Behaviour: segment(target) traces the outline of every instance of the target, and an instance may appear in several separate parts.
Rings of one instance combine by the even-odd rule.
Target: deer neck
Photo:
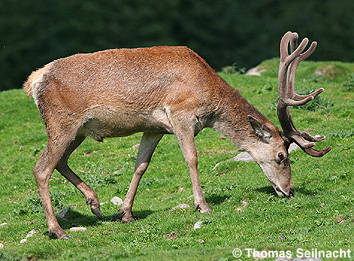
[[[213,121],[212,128],[222,133],[230,139],[236,146],[242,150],[250,151],[252,147],[256,146],[258,140],[248,120],[248,114],[259,119],[269,122],[263,115],[244,98],[240,95],[238,91],[234,89],[224,95],[223,102],[218,109]]]

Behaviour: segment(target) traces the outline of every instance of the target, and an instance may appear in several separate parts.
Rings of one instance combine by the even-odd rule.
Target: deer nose
[[[294,196],[294,187],[292,183],[290,181],[290,183],[286,188],[287,193],[288,191],[288,197],[290,197]]]
[[[289,191],[289,197],[295,196],[294,195],[294,189],[292,186]]]

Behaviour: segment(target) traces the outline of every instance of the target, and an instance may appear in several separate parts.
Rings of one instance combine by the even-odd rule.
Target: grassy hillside
[[[103,202],[102,211],[108,218],[102,221],[92,215],[81,194],[56,171],[51,178],[52,198],[57,212],[70,206],[70,212],[59,222],[74,239],[70,240],[53,240],[46,237],[47,228],[36,190],[32,169],[46,142],[46,135],[38,112],[33,102],[20,89],[0,92],[0,224],[7,223],[0,226],[0,260],[111,260],[122,259],[145,260],[235,260],[231,254],[234,248],[254,248],[258,250],[295,250],[299,248],[308,249],[335,250],[353,248],[353,180],[354,74],[354,64],[334,62],[305,62],[300,65],[297,76],[297,89],[303,93],[322,87],[327,91],[303,109],[293,109],[293,117],[298,128],[325,135],[327,139],[316,146],[322,148],[329,145],[334,149],[323,158],[313,158],[300,151],[294,152],[291,156],[294,183],[297,191],[294,198],[279,198],[275,194],[256,163],[226,162],[213,169],[217,163],[235,156],[237,149],[220,134],[208,129],[201,132],[197,138],[200,175],[206,198],[213,210],[213,214],[203,215],[194,210],[191,186],[187,169],[174,136],[164,136],[155,153],[151,164],[140,185],[133,210],[138,218],[136,222],[125,224],[115,220],[117,207],[109,201],[114,195],[124,199],[131,178],[141,133],[124,138],[108,139],[99,144],[88,138],[71,157],[70,164],[79,176],[94,188]],[[264,62],[260,65],[265,71],[261,77],[242,75],[233,68],[226,68],[221,76],[233,86],[241,90],[242,94],[277,125],[275,106],[277,91],[277,59]],[[69,232],[71,226],[84,226],[88,230],[80,232]],[[181,203],[188,203],[191,208],[170,210]],[[24,243],[20,243],[32,229],[38,231]],[[199,220],[203,222],[200,229],[194,230],[193,225]],[[245,251],[241,260],[253,260],[245,257]]]

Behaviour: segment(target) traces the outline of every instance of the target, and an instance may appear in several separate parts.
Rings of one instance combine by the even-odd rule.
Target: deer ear
[[[256,136],[260,138],[263,142],[268,143],[270,142],[270,138],[272,137],[272,133],[270,129],[265,125],[264,125],[258,120],[252,116],[250,115],[248,115],[248,120],[250,123],[252,127],[255,132]]]

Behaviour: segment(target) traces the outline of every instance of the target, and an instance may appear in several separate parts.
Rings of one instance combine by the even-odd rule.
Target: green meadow
[[[337,62],[303,62],[299,67],[296,80],[297,92],[306,93],[322,87],[327,90],[305,107],[291,109],[296,128],[327,136],[326,140],[316,144],[316,148],[332,147],[332,151],[322,158],[313,158],[298,149],[291,154],[292,174],[295,187],[295,196],[291,198],[281,198],[276,195],[260,169],[254,162],[226,161],[238,154],[238,149],[221,134],[209,129],[203,130],[196,138],[199,160],[200,177],[204,193],[213,213],[201,214],[194,209],[191,185],[187,168],[174,135],[165,135],[157,147],[151,163],[139,186],[133,210],[137,220],[130,223],[122,223],[117,213],[118,207],[109,201],[115,196],[123,198],[129,186],[141,133],[122,138],[106,139],[102,144],[88,138],[70,157],[70,167],[97,192],[102,204],[101,209],[106,218],[101,221],[93,215],[79,191],[55,171],[51,179],[50,188],[56,213],[64,209],[70,209],[59,222],[72,238],[71,240],[55,240],[47,237],[47,227],[39,199],[32,170],[46,142],[46,133],[38,111],[33,101],[20,89],[0,92],[0,260],[212,260],[237,260],[232,254],[233,249],[239,248],[244,252],[239,260],[255,260],[253,256],[247,257],[246,247],[258,250],[291,251],[294,259],[298,247],[305,250],[353,250],[353,223],[354,109],[354,64]],[[220,75],[235,88],[275,124],[279,126],[275,110],[277,98],[277,58],[263,62],[260,67],[266,71],[260,76],[249,76],[233,66],[222,69]],[[70,227],[84,226],[86,231],[71,232]],[[28,237],[26,242],[20,243],[33,228],[37,232]],[[187,208],[172,209],[182,203],[189,204]],[[194,230],[194,224],[201,220],[201,227]],[[263,260],[275,260],[274,256]]]

